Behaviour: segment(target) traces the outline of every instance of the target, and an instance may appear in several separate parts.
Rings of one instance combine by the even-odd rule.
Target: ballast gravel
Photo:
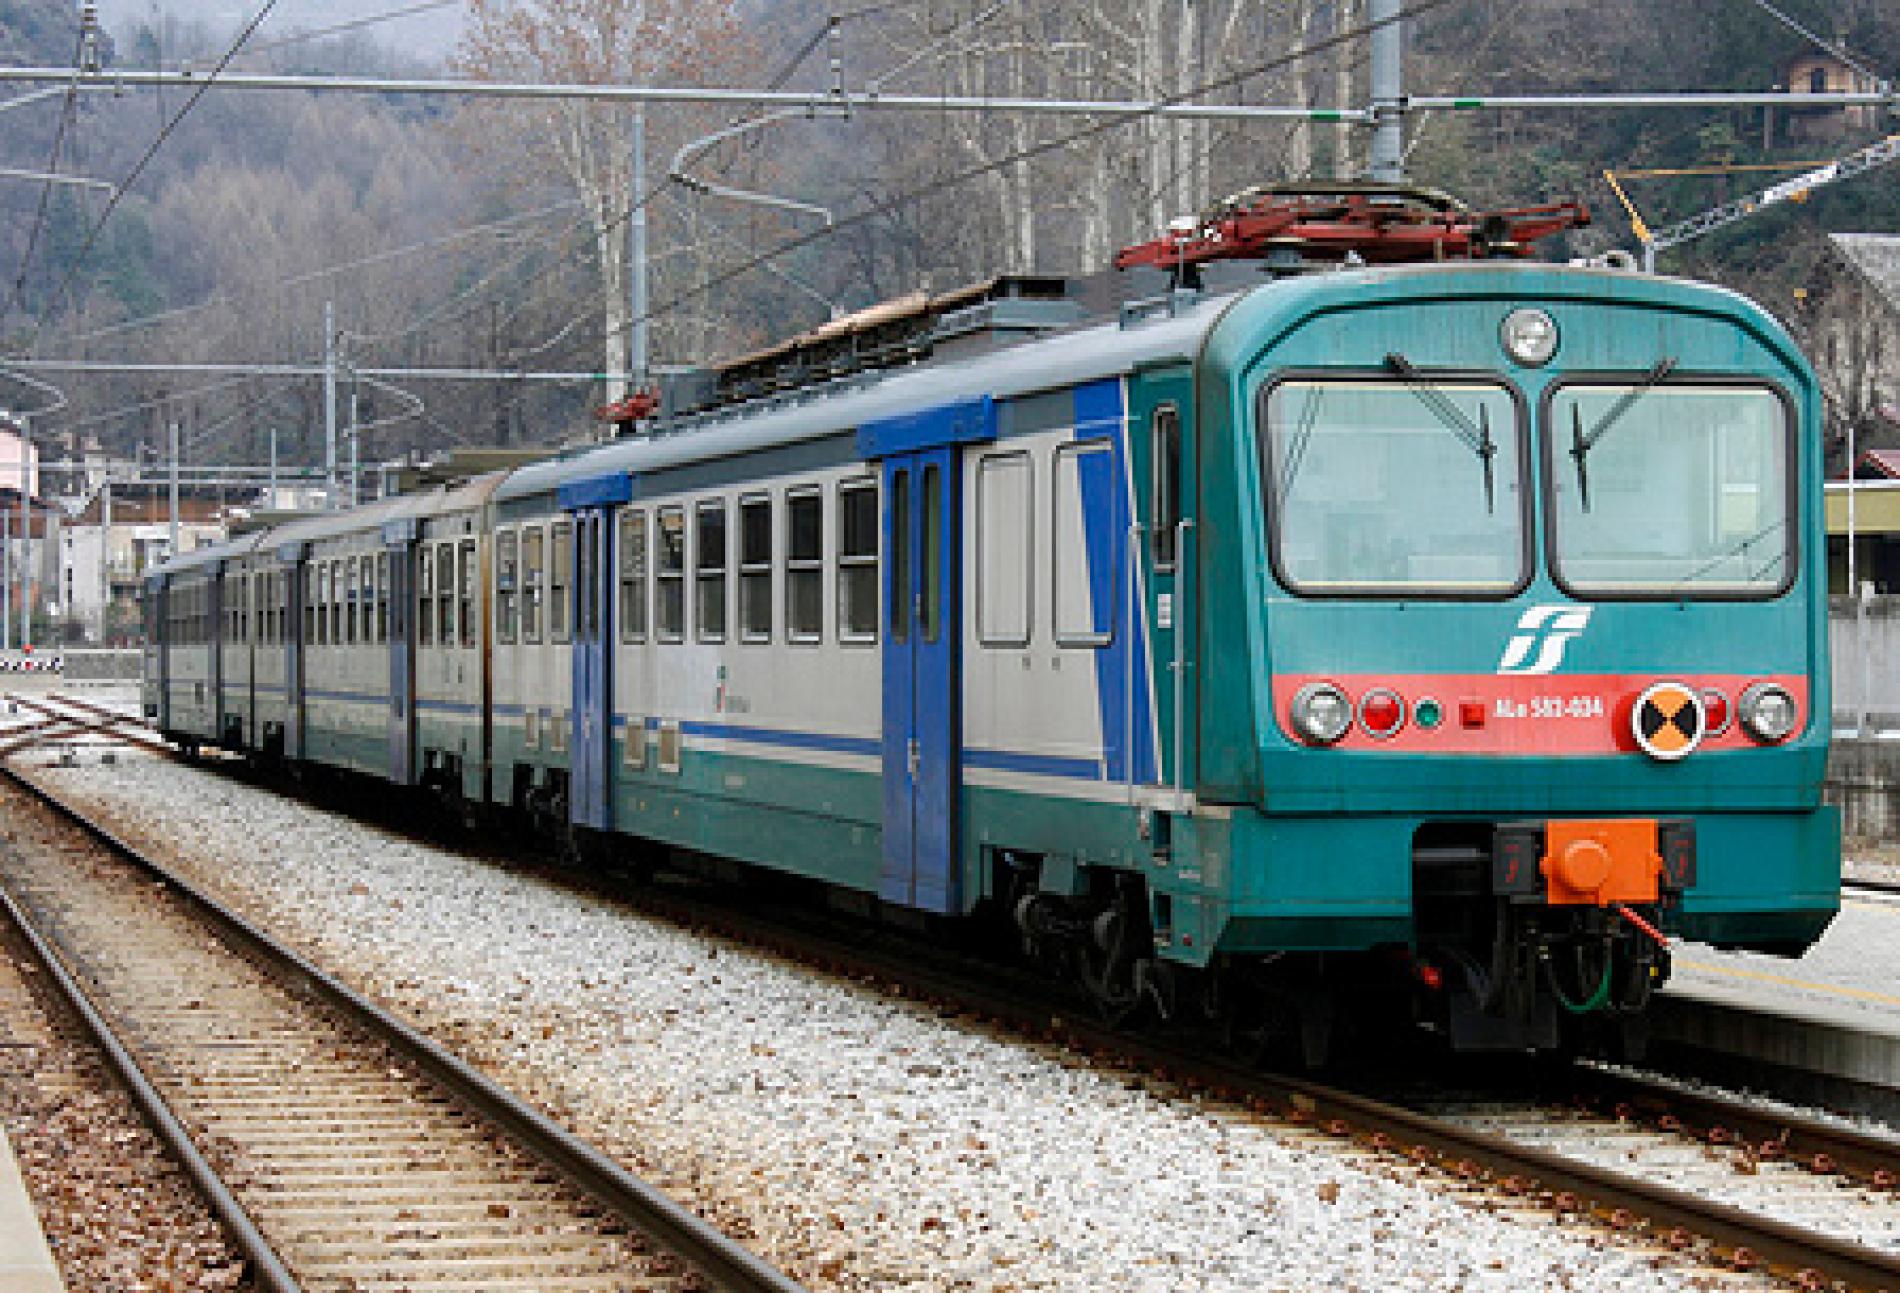
[[[1259,1293],[1269,1290],[1690,1289],[1728,1282],[1533,1216],[1514,1218],[1393,1161],[1348,1152],[1317,1137],[1031,1044],[999,1038],[921,1006],[656,921],[531,876],[421,845],[204,772],[136,754],[109,766],[36,767],[33,774],[92,806],[130,838],[429,1031],[817,1291]]]

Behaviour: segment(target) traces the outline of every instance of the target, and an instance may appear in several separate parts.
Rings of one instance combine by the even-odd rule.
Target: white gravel
[[[38,772],[108,808],[123,828],[368,992],[410,1016],[818,1290],[1159,1293],[1285,1290],[1635,1289],[1704,1287],[1707,1279],[1635,1250],[1604,1246],[1596,1233],[1498,1215],[1396,1162],[1347,1153],[1317,1138],[938,1017],[934,1012],[628,913],[537,880],[404,841],[190,769],[134,755],[118,763]]]

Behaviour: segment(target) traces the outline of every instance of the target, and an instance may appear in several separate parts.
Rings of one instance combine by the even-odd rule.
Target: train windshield
[[[1320,594],[1411,595],[1420,593],[1506,595],[1527,577],[1519,405],[1509,389],[1497,383],[1413,376],[1409,379],[1293,379],[1274,384],[1264,402],[1275,563],[1282,581],[1297,591]]]
[[[1794,570],[1794,511],[1791,487],[1792,439],[1787,405],[1770,388],[1714,385],[1672,386],[1640,381],[1622,384],[1571,385],[1558,389],[1548,402],[1555,575],[1568,590],[1579,594],[1737,597],[1773,595],[1789,586]]]

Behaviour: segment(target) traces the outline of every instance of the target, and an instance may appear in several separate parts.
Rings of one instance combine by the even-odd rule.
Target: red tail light
[[[1406,708],[1403,699],[1394,691],[1383,687],[1366,692],[1359,704],[1358,717],[1361,724],[1371,736],[1388,739],[1399,731],[1406,719]]]

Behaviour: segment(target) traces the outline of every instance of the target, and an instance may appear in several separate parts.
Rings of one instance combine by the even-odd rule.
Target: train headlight
[[[1787,689],[1778,684],[1765,682],[1752,685],[1743,693],[1738,706],[1738,716],[1745,730],[1758,741],[1773,743],[1783,741],[1794,731],[1798,718],[1798,709],[1794,699]]]
[[[1542,309],[1520,308],[1510,312],[1503,320],[1500,330],[1501,344],[1512,359],[1523,366],[1538,367],[1548,363],[1555,354],[1558,343],[1558,328],[1552,317]]]
[[[1290,713],[1293,726],[1299,737],[1313,744],[1328,745],[1338,742],[1350,728],[1354,718],[1353,706],[1343,690],[1330,682],[1315,682],[1302,687],[1291,702]]]

